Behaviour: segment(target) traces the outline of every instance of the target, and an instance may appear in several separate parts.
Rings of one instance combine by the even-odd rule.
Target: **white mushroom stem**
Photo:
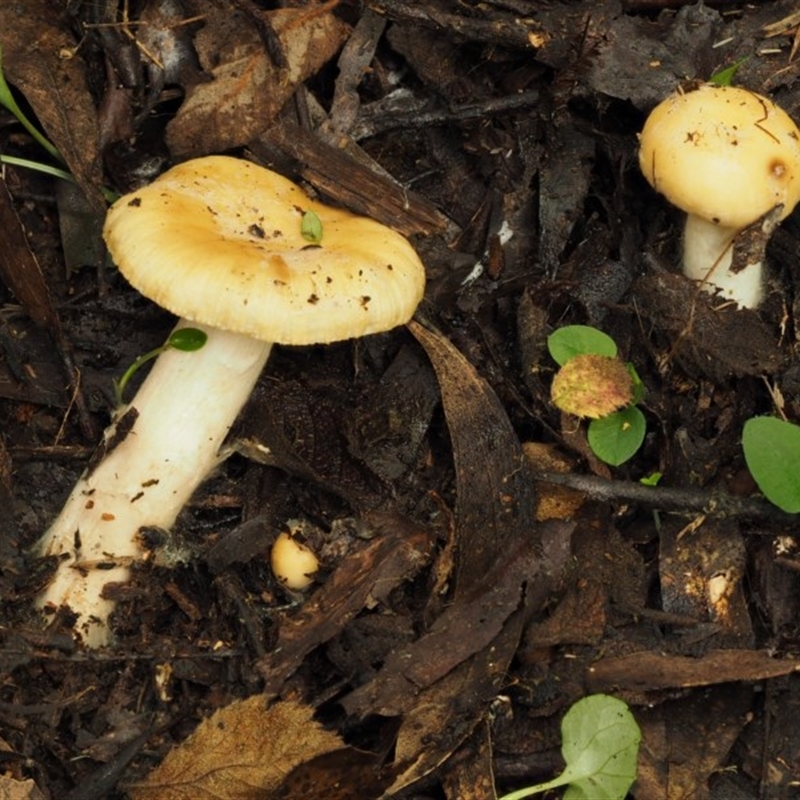
[[[684,232],[683,251],[683,271],[686,276],[701,283],[704,289],[712,293],[717,292],[723,297],[734,301],[742,308],[757,308],[763,298],[763,268],[760,260],[749,264],[737,272],[731,270],[735,237],[739,234],[739,229],[721,226],[708,221],[691,213],[687,218]]]
[[[177,327],[192,326],[208,333],[207,343],[194,353],[170,349],[160,355],[135,397],[106,432],[105,443],[110,451],[80,478],[56,520],[39,543],[42,555],[63,555],[53,581],[36,601],[45,614],[66,605],[79,617],[74,628],[88,646],[95,647],[109,643],[108,618],[114,603],[102,597],[105,584],[127,582],[130,564],[143,556],[136,534],[143,525],[169,529],[198,486],[222,462],[221,448],[234,421],[247,400],[269,356],[271,344],[241,335],[181,321]],[[133,408],[138,415],[130,431],[123,435],[125,412]]]

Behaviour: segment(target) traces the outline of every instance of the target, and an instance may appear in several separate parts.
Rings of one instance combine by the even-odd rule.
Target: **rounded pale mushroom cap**
[[[291,590],[303,590],[313,583],[313,576],[319,569],[319,561],[311,549],[293,537],[290,533],[283,532],[278,535],[271,549],[271,568],[278,581]]]
[[[707,84],[696,89],[671,95],[652,111],[640,136],[640,167],[649,183],[675,205],[685,211],[726,227],[745,228],[780,204],[784,206],[780,219],[786,217],[800,200],[800,132],[790,117],[769,99],[742,88]]]
[[[425,284],[425,268],[406,238],[378,222],[318,203],[292,182],[249,161],[213,155],[189,161],[172,168],[149,185],[122,197],[108,210],[103,237],[119,270],[138,291],[164,308],[188,320],[282,344],[304,345],[330,342],[387,330],[409,321],[422,297]],[[304,213],[315,212],[323,227],[318,245],[300,235]]]

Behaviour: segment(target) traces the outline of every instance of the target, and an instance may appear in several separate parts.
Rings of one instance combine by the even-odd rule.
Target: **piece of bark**
[[[789,658],[776,658],[766,651],[729,649],[710,651],[703,656],[697,658],[645,651],[625,656],[600,659],[589,668],[586,678],[587,684],[591,691],[599,692],[613,689],[639,692],[713,685],[733,681],[758,681],[791,674],[800,671],[800,660]]]
[[[358,551],[351,553],[306,602],[299,614],[282,620],[276,648],[259,662],[258,669],[265,679],[265,693],[271,696],[277,694],[284,683],[311,650],[336,636],[355,616],[372,603],[385,601],[392,590],[415,575],[428,561],[432,544],[431,532],[397,516],[380,514],[364,521],[375,529],[376,537]]]
[[[406,235],[443,233],[448,227],[447,218],[431,203],[390,178],[372,171],[344,151],[324,142],[318,136],[288,121],[282,121],[266,132],[262,138],[266,144],[275,146],[299,162],[301,175],[324,194],[357,213],[369,216]]]

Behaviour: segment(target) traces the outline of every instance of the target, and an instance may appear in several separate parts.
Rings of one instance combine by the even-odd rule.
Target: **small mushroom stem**
[[[137,534],[143,526],[169,529],[198,486],[225,459],[220,450],[230,429],[247,400],[269,356],[271,344],[242,335],[181,321],[175,329],[190,325],[205,331],[209,337],[202,349],[190,353],[169,349],[161,354],[135,396],[105,433],[103,458],[80,477],[57,519],[39,542],[40,554],[62,556],[53,580],[37,599],[36,606],[47,614],[67,605],[77,617],[75,631],[90,648],[109,643],[108,618],[115,604],[102,596],[105,584],[127,582],[131,564],[143,557]]]
[[[683,271],[686,276],[700,283],[706,291],[713,293],[719,292],[721,296],[734,301],[742,308],[757,308],[763,298],[763,273],[762,260],[752,260],[737,271],[732,270],[735,239],[741,230],[715,224],[691,213],[686,220],[683,243]]]

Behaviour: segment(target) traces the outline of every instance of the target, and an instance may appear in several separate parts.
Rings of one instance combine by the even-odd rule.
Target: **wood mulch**
[[[75,184],[7,163],[0,197],[0,795],[11,798],[297,798],[487,799],[551,777],[562,769],[559,724],[572,702],[600,691],[627,701],[643,733],[634,798],[788,798],[800,792],[800,554],[795,521],[760,498],[740,451],[742,424],[780,401],[789,420],[800,418],[797,365],[800,227],[795,213],[770,240],[768,299],[757,312],[721,307],[676,271],[681,216],[647,185],[637,167],[637,135],[650,108],[684,80],[708,77],[746,57],[735,82],[769,95],[800,119],[800,61],[793,57],[800,25],[794,1],[692,4],[659,0],[337,0],[330,1],[170,0],[111,2],[21,0],[0,3],[2,69],[20,103],[56,146]],[[100,235],[107,194],[142,186],[175,162],[218,152],[247,158],[284,174],[328,202],[375,218],[410,237],[426,265],[429,286],[413,323],[389,333],[324,347],[277,348],[231,439],[237,451],[198,493],[170,535],[135,568],[130,584],[108,588],[117,600],[114,646],[90,652],[72,638],[67,613],[44,629],[31,604],[50,572],[31,552],[98,444],[113,407],[113,381],[139,355],[164,342],[172,318],[129,287],[106,257]],[[590,324],[610,334],[643,381],[647,437],[633,460],[613,469],[592,456],[584,425],[553,408],[547,335],[567,324]],[[290,520],[299,520],[324,561],[314,587],[303,595],[288,594],[270,573],[269,547]],[[11,114],[0,108],[0,155],[54,163]],[[178,565],[165,563],[176,542],[188,553]]]

